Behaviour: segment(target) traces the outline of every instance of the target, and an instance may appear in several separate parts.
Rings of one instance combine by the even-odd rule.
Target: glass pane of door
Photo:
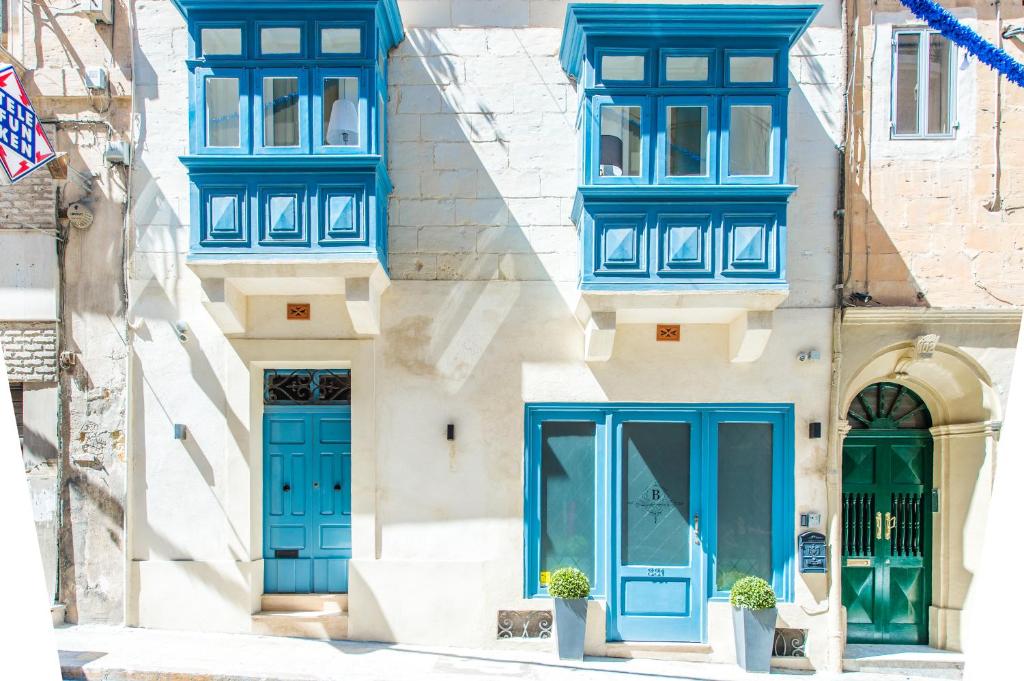
[[[755,575],[772,582],[772,482],[773,428],[771,423],[750,423],[729,422],[718,424],[718,535],[716,585],[718,591],[727,590],[742,576]]]
[[[689,563],[690,541],[689,527],[690,503],[690,425],[686,423],[629,422],[623,425],[621,550],[623,565],[685,565]]]
[[[594,585],[595,577],[595,518],[596,424],[592,422],[568,422],[548,421],[542,425],[541,494],[541,522],[540,571],[549,573],[563,567],[576,567],[585,573]]]

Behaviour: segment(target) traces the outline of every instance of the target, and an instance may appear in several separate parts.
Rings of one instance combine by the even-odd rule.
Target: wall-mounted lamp
[[[446,436],[448,441],[455,441],[455,428],[454,424],[447,424],[446,432]]]
[[[820,439],[822,436],[822,424],[819,422],[809,422],[809,430],[808,437],[811,439]]]
[[[183,424],[174,424],[173,427],[174,439],[181,441],[184,441],[187,437],[187,427]]]

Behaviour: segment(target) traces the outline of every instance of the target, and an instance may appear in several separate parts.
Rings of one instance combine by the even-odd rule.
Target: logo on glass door
[[[669,513],[673,507],[684,508],[685,504],[673,501],[658,484],[652,484],[645,489],[638,498],[627,503],[644,511],[643,517],[651,517],[653,524],[657,525],[665,514]]]

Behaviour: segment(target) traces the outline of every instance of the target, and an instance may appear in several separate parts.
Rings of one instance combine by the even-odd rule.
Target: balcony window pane
[[[201,51],[204,56],[229,55],[241,55],[241,37],[242,33],[240,28],[203,28],[200,32]]]
[[[674,106],[668,108],[667,150],[669,176],[707,176],[707,106]]]
[[[210,147],[240,147],[240,112],[239,81],[235,78],[210,77],[205,79],[206,93],[206,144]]]
[[[716,590],[728,590],[738,578],[749,575],[758,576],[772,583],[772,477],[773,439],[772,425],[765,423],[720,423],[718,430],[718,555],[716,577]]]
[[[358,108],[359,102],[358,79],[353,77],[330,77],[323,80],[323,144],[327,146],[356,146],[360,145]]]
[[[928,111],[928,134],[944,135],[949,133],[951,122],[950,109],[951,61],[951,44],[941,34],[929,34]]]
[[[920,43],[920,35],[916,33],[902,33],[897,35],[894,116],[895,132],[899,134],[915,134],[919,133],[918,120],[919,103],[918,82],[918,54]]]
[[[730,82],[737,83],[768,83],[774,81],[774,71],[775,61],[773,56],[730,56],[729,61],[729,74]]]
[[[362,52],[360,28],[323,28],[321,32],[321,51],[326,54],[357,54]]]
[[[641,106],[613,106],[607,105],[601,107],[600,120],[601,135],[600,142],[600,176],[639,176],[642,158],[641,135]]]
[[[707,81],[709,72],[708,56],[668,56],[666,60],[666,80],[673,81]]]
[[[540,571],[549,573],[563,567],[575,567],[586,573],[592,584],[595,584],[595,517],[596,425],[591,422],[551,422],[542,424],[542,449],[540,479],[540,520],[541,524]]]
[[[261,48],[261,53],[266,55],[275,54],[297,54],[301,52],[301,29],[297,27],[274,27],[272,28],[262,28],[260,32]]]
[[[772,160],[772,107],[767,105],[732,105],[730,109],[729,152],[729,176],[771,176]]]
[[[263,79],[264,145],[268,147],[294,147],[299,145],[299,82],[297,77],[268,77]]]
[[[601,58],[601,80],[638,81],[644,80],[644,71],[645,57],[641,55],[606,55]]]

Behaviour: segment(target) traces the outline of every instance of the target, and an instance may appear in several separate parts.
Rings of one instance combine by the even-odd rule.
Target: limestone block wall
[[[868,293],[880,304],[952,308],[995,308],[1024,303],[1024,199],[1020,191],[1024,184],[1024,90],[996,76],[995,72],[959,51],[956,60],[956,128],[953,140],[890,140],[892,46],[890,42],[893,27],[921,25],[897,0],[850,3],[851,59],[850,135],[847,153],[847,236],[845,264],[846,293]],[[990,42],[1001,45],[1018,61],[1024,59],[1024,42],[1000,39],[1007,25],[1022,23],[1024,8],[1018,3],[999,3],[1001,22],[997,24],[994,4],[973,0],[957,0],[943,5]]]

